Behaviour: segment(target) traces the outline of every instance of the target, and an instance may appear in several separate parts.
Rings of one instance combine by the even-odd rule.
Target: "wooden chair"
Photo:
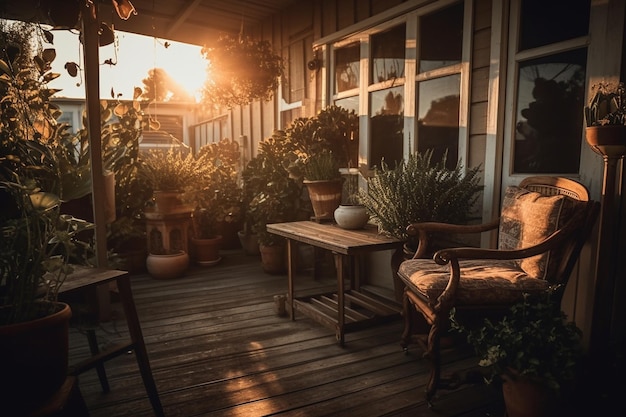
[[[518,187],[507,187],[500,217],[488,223],[479,225],[455,225],[431,222],[411,224],[406,230],[419,241],[414,258],[401,262],[397,275],[405,285],[403,304],[405,327],[401,343],[406,352],[410,343],[420,340],[431,367],[430,379],[426,389],[426,397],[430,405],[438,388],[449,388],[454,381],[441,378],[441,338],[449,327],[449,312],[454,307],[458,317],[481,319],[487,317],[496,318],[507,312],[511,305],[521,300],[524,293],[539,293],[551,289],[560,303],[566,284],[599,212],[599,203],[589,200],[588,190],[581,184],[572,180],[556,177],[537,176],[524,179]],[[469,247],[436,250],[432,259],[424,258],[432,235],[439,232],[457,234],[486,232],[498,229],[498,249],[488,249]],[[420,324],[422,329],[429,327],[427,339],[414,336]]]

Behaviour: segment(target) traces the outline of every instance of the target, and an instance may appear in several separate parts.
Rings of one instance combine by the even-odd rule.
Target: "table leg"
[[[338,291],[337,295],[338,299],[338,322],[336,332],[336,336],[338,343],[339,341],[340,346],[344,346],[345,339],[344,332],[345,311],[344,298],[344,261],[344,255],[337,253],[333,253],[336,260],[337,273],[338,287]]]
[[[152,373],[141,329],[138,318],[130,283],[130,279],[128,275],[123,275],[117,278],[117,283],[121,302],[123,306],[132,344],[143,381],[150,401],[156,416],[160,417],[164,416],[164,413],[155,382]]]
[[[292,321],[295,320],[294,297],[294,282],[295,266],[296,246],[295,242],[291,239],[287,239],[288,270],[288,295],[289,311],[289,315]]]

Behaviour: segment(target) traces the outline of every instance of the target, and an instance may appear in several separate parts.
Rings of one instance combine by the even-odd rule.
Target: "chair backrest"
[[[562,292],[577,261],[581,250],[593,227],[599,210],[599,203],[589,200],[589,194],[585,186],[575,181],[566,178],[543,176],[535,176],[524,179],[518,186],[507,189],[503,203],[499,235],[499,249],[520,249],[537,244],[559,229],[567,230],[567,238],[544,254],[521,260],[518,264],[528,275],[547,280],[553,285],[561,287]]]

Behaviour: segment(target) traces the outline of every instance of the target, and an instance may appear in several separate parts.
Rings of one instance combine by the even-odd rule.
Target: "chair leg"
[[[401,346],[406,354],[408,351],[408,347],[411,342],[413,331],[413,315],[414,317],[413,306],[411,302],[410,302],[405,289],[403,297],[403,306],[404,326],[404,330],[401,339]]]
[[[427,349],[423,356],[429,361],[431,369],[430,378],[426,390],[426,399],[429,407],[432,407],[432,400],[440,384],[441,374],[441,363],[440,340],[440,327],[441,325],[440,320],[437,316],[432,325],[428,337]]]
[[[110,388],[105,368],[103,363],[98,363],[96,366],[98,376],[103,392],[106,393],[110,392]],[[93,356],[97,355],[100,351],[98,345],[95,330],[91,328],[87,330],[87,337],[90,351]]]

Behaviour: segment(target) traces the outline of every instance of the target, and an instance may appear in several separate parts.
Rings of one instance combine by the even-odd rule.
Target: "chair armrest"
[[[406,230],[409,236],[417,236],[417,240],[418,246],[414,258],[423,258],[427,252],[430,242],[430,235],[437,232],[441,233],[470,234],[480,233],[496,229],[500,223],[500,219],[496,218],[490,222],[476,225],[465,225],[436,222],[428,222],[414,223],[409,225]]]

